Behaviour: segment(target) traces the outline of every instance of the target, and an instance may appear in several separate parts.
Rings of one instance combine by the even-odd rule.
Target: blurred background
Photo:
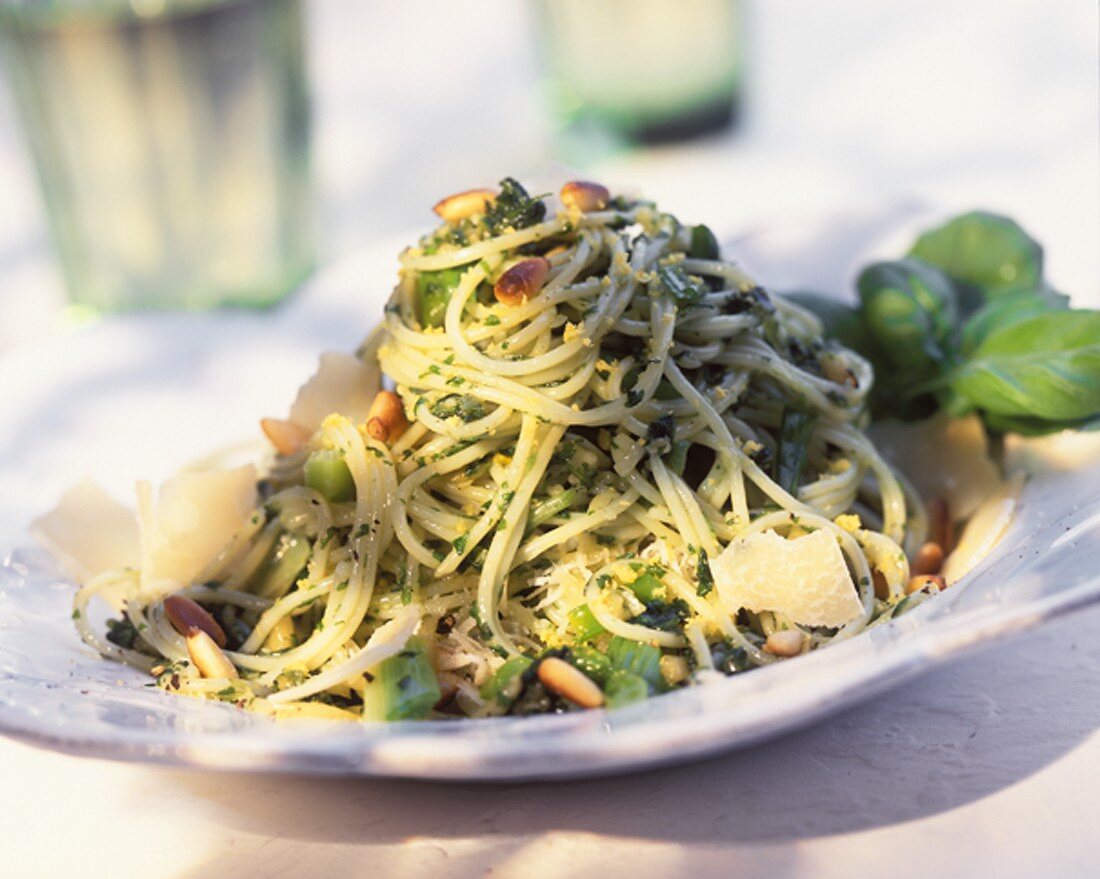
[[[726,238],[845,215],[882,216],[897,209],[985,207],[1012,215],[1047,246],[1049,277],[1083,304],[1100,301],[1100,142],[1098,132],[1098,7],[1095,0],[894,0],[839,0],[810,4],[788,0],[530,0],[366,4],[352,0],[0,0],[3,84],[0,99],[0,352],[113,308],[260,305],[277,301],[307,275],[378,239],[407,239],[430,223],[429,207],[444,193],[563,168],[646,193],[689,221],[706,221]]]

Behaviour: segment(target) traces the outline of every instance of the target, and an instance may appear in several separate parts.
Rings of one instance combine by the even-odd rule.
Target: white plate
[[[24,348],[0,364],[0,460],[5,461],[4,489],[0,494],[0,546],[12,547],[0,568],[0,730],[39,745],[91,756],[247,770],[485,780],[573,777],[625,771],[691,759],[771,738],[872,696],[951,657],[1100,600],[1100,459],[1094,437],[1066,437],[1028,450],[1038,474],[1025,488],[1021,515],[991,557],[964,583],[901,619],[807,657],[654,699],[618,712],[421,724],[368,725],[273,722],[222,704],[170,696],[150,686],[148,677],[94,656],[77,638],[69,617],[72,589],[25,537],[24,524],[80,475],[96,475],[123,497],[136,476],[164,477],[189,458],[253,432],[258,416],[282,413],[321,348],[350,349],[379,313],[393,276],[397,246],[392,241],[357,255],[316,279],[303,294],[276,313],[134,317],[81,329],[47,344]],[[742,245],[766,283],[769,258],[796,258],[760,235]],[[839,277],[843,266],[816,267],[804,260],[802,278]]]

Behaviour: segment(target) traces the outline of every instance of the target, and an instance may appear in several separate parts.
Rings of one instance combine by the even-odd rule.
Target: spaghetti
[[[177,584],[175,595],[208,611],[218,631],[198,633],[186,618],[191,605],[166,602],[135,570],[103,574],[81,587],[74,615],[84,640],[107,657],[150,670],[165,690],[225,700],[278,715],[394,719],[555,711],[592,703],[571,696],[567,675],[540,672],[548,657],[563,660],[601,691],[611,707],[706,678],[714,670],[734,674],[846,638],[921,602],[937,585],[908,594],[909,556],[925,541],[926,522],[918,500],[882,460],[862,431],[873,371],[864,359],[824,337],[817,317],[764,289],[720,253],[707,227],[686,225],[646,201],[611,195],[595,184],[568,183],[559,198],[531,197],[512,179],[497,192],[463,193],[436,206],[445,222],[402,255],[400,277],[380,327],[361,346],[358,357],[381,366],[400,404],[360,422],[333,411],[316,430],[283,427],[258,510],[195,582]],[[821,531],[842,563],[852,618],[826,625],[801,622],[778,601],[771,607],[736,606],[714,560],[762,534],[793,545]],[[102,589],[125,595],[125,613],[103,638],[87,620],[87,602]],[[233,673],[210,677],[205,635],[220,635]]]

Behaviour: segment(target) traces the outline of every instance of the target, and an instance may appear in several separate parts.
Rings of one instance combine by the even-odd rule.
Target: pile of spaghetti
[[[104,655],[151,671],[165,690],[219,699],[271,713],[389,720],[547,712],[626,704],[718,674],[737,674],[850,637],[920,602],[943,586],[935,576],[915,581],[909,566],[929,527],[920,504],[862,433],[872,373],[864,359],[824,337],[816,317],[766,290],[725,258],[708,227],[686,225],[651,204],[580,180],[540,197],[507,178],[498,189],[458,193],[435,206],[442,223],[401,255],[400,278],[379,328],[352,358],[329,356],[286,420],[264,419],[264,430],[277,451],[258,483],[252,469],[189,475],[193,479],[237,479],[243,492],[226,490],[241,510],[230,540],[183,580],[157,573],[157,556],[191,539],[187,531],[158,529],[157,514],[172,498],[139,492],[142,565],[88,579],[77,596],[74,616],[85,640]],[[122,610],[103,638],[85,611],[97,593]]]

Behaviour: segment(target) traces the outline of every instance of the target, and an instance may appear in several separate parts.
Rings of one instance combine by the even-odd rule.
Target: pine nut
[[[291,616],[287,615],[280,619],[271,630],[263,643],[263,649],[269,652],[276,652],[288,649],[295,646],[296,642],[294,623]]]
[[[878,568],[872,568],[872,578],[875,597],[881,600],[888,599],[890,592],[889,585],[884,574]]]
[[[477,214],[485,213],[496,198],[496,193],[487,189],[473,189],[451,195],[441,200],[434,205],[433,210],[436,214],[448,223],[453,223]]]
[[[835,384],[848,386],[854,389],[858,388],[858,380],[855,374],[849,367],[844,358],[832,353],[828,353],[821,357],[819,361],[824,377]]]
[[[597,684],[569,663],[557,657],[548,657],[540,662],[538,668],[538,679],[546,688],[583,708],[596,708],[602,705],[604,701],[603,692]]]
[[[280,455],[291,455],[301,450],[311,438],[311,434],[307,429],[292,421],[270,418],[263,418],[260,423],[262,430]]]
[[[192,629],[187,636],[186,641],[189,654],[196,667],[204,678],[235,679],[239,677],[237,670],[210,636],[200,629]]]
[[[954,547],[954,522],[948,502],[943,497],[931,498],[927,503],[927,509],[929,521],[929,541],[939,544],[945,556],[950,554]]]
[[[165,612],[173,627],[181,634],[187,636],[194,630],[200,630],[210,637],[220,648],[226,644],[226,636],[222,628],[211,614],[191,599],[178,595],[169,595],[163,602]]]
[[[550,269],[550,262],[542,257],[532,257],[518,262],[505,271],[496,282],[494,286],[494,295],[498,302],[507,306],[514,307],[520,305],[537,294],[545,282]]]
[[[378,393],[373,402],[368,413],[366,428],[369,435],[374,439],[384,443],[388,443],[398,438],[408,427],[408,421],[405,415],[403,405],[399,397],[391,391],[383,390]]]
[[[689,677],[690,671],[687,661],[683,656],[673,655],[663,655],[659,661],[659,668],[662,676],[668,685],[675,685],[681,683]]]
[[[782,630],[773,633],[767,637],[764,647],[764,651],[780,657],[791,657],[801,654],[803,647],[803,634],[797,630]]]
[[[943,591],[946,587],[946,582],[943,576],[938,574],[925,574],[912,577],[909,581],[906,587],[906,593],[909,594],[920,591],[927,587],[935,587],[935,591]]]
[[[939,574],[944,562],[945,555],[942,547],[937,543],[931,541],[922,545],[915,556],[911,569],[913,575]]]
[[[560,192],[561,201],[566,208],[574,208],[583,212],[597,211],[606,208],[610,201],[610,193],[608,189],[600,184],[588,181],[570,181],[563,186]]]

